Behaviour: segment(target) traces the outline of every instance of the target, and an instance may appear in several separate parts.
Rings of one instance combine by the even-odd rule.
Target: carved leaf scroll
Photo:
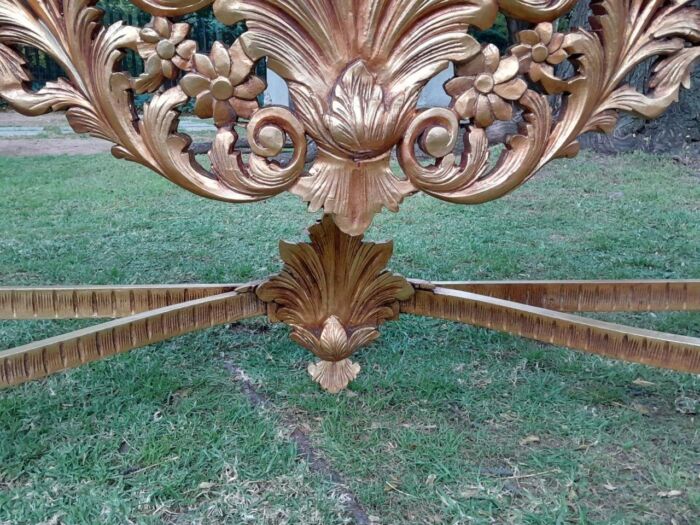
[[[310,229],[311,242],[295,244],[280,243],[280,252],[285,265],[281,273],[260,286],[257,291],[258,297],[271,305],[271,317],[292,326],[292,338],[323,361],[309,369],[310,373],[327,390],[336,392],[342,390],[358,374],[359,368],[347,359],[360,348],[374,341],[379,335],[377,327],[384,322],[398,316],[399,302],[411,297],[414,289],[404,278],[388,272],[386,268],[392,253],[392,244],[363,242],[361,237],[352,237],[340,231],[328,215],[321,222]]]
[[[217,0],[213,8],[218,18],[229,24],[245,19],[249,30],[241,38],[247,53],[253,58],[268,57],[270,67],[288,81],[293,102],[307,132],[319,146],[320,155],[307,176],[301,178],[291,190],[309,203],[312,211],[321,208],[333,215],[339,227],[351,236],[363,233],[383,206],[395,212],[406,196],[416,190],[412,185],[395,177],[389,166],[390,152],[400,140],[414,112],[421,89],[430,78],[447,67],[451,61],[468,59],[479,52],[480,46],[466,33],[471,25],[487,28],[496,20],[497,6],[494,0],[421,0],[409,2],[402,0],[279,0],[257,1]]]
[[[577,30],[565,35],[555,34],[552,25],[545,21],[572,7],[575,2],[538,0],[522,1],[500,1],[501,8],[510,14],[538,24],[535,29],[521,32],[520,41],[502,61],[516,56],[521,64],[520,73],[529,80],[531,88],[513,103],[523,111],[524,121],[517,134],[509,138],[504,151],[493,167],[488,167],[489,150],[481,129],[495,118],[507,118],[511,112],[503,110],[498,98],[510,98],[504,93],[491,93],[497,80],[492,70],[471,65],[476,59],[458,64],[456,77],[446,87],[453,96],[454,117],[441,113],[439,118],[429,111],[418,114],[408,128],[407,139],[398,149],[401,166],[415,187],[441,199],[462,204],[476,204],[499,198],[521,185],[551,160],[578,154],[578,136],[589,131],[609,132],[614,128],[619,111],[627,111],[646,118],[658,118],[678,97],[681,87],[690,87],[690,72],[700,56],[700,9],[690,7],[690,0],[597,0],[592,3],[594,32]],[[642,94],[625,84],[625,79],[639,64],[655,57],[661,57],[655,67],[648,94]],[[459,164],[451,154],[443,154],[457,141],[457,117],[470,119],[465,136],[465,154]],[[567,58],[575,64],[575,75],[566,79],[556,77],[553,66]],[[553,116],[547,95],[564,94],[563,112]],[[438,158],[433,165],[426,166],[415,159],[414,147],[420,145],[424,152]],[[493,50],[485,47],[487,61]]]
[[[572,10],[576,0],[132,0],[155,17],[144,29],[117,23],[104,28],[94,0],[0,0],[0,95],[22,114],[35,115],[51,111],[66,111],[73,129],[114,142],[114,155],[145,165],[178,185],[205,197],[237,203],[261,200],[287,190],[302,197],[312,211],[324,209],[348,235],[361,235],[383,207],[395,212],[407,196],[420,191],[454,203],[474,204],[496,199],[517,188],[552,160],[578,154],[578,136],[589,131],[611,131],[621,110],[647,118],[659,117],[678,97],[681,87],[689,88],[692,69],[700,58],[700,11],[687,0],[592,0],[592,29],[558,33],[551,22]],[[249,31],[229,46],[217,42],[212,50],[199,50],[186,35],[188,26],[175,18],[211,5],[223,23],[246,22]],[[194,99],[196,115],[214,118],[218,130],[210,152],[211,168],[203,166],[189,150],[190,138],[177,132],[180,107]],[[519,34],[519,43],[502,56],[491,46],[482,47],[467,33],[472,26],[484,29],[493,24],[499,11],[534,25]],[[265,85],[251,73],[257,60],[264,58],[288,83],[295,111],[277,107],[258,109],[255,99]],[[32,93],[25,65],[17,50],[20,45],[38,48],[53,57],[67,75]],[[446,87],[454,102],[449,109],[415,109],[423,86],[452,62],[457,75]],[[497,120],[508,120],[520,114],[522,123],[494,163],[484,129]],[[656,59],[648,91],[642,94],[624,83],[635,66]],[[146,61],[145,73],[134,80],[118,70],[125,49],[140,52]],[[248,136],[252,152],[247,160],[237,149],[240,121],[249,119]],[[157,93],[139,118],[133,106],[133,90]],[[314,139],[320,151],[311,168],[304,169],[307,139]],[[567,59],[575,66],[570,78],[558,78],[554,67]],[[294,149],[290,162],[281,164],[273,160],[290,141]],[[454,153],[461,127],[466,130],[462,157]],[[549,95],[562,96],[562,110],[554,114]],[[389,162],[396,150],[402,174],[394,172]],[[415,155],[420,150],[436,161],[427,163]],[[164,80],[180,83],[164,91]]]
[[[119,22],[107,28],[100,24],[102,12],[94,7],[95,0],[39,0],[29,3],[18,0],[0,0],[0,95],[19,111],[30,116],[65,109],[70,123],[78,133],[88,133],[114,143],[113,153],[118,157],[140,163],[186,189],[205,197],[237,203],[251,202],[271,197],[287,189],[302,174],[306,147],[305,135],[298,120],[285,108],[271,108],[250,124],[248,132],[256,145],[247,165],[235,151],[236,135],[233,129],[240,111],[237,96],[251,98],[237,87],[250,85],[253,62],[235,45],[229,49],[219,48],[229,62],[217,71],[225,73],[211,82],[231,85],[231,111],[220,122],[220,133],[229,135],[218,141],[218,151],[212,152],[212,169],[207,169],[189,152],[190,138],[177,132],[179,108],[191,98],[178,86],[155,95],[139,119],[133,106],[132,89],[141,85],[143,89],[154,90],[172,73],[160,62],[158,73],[148,78],[132,79],[117,70],[125,49],[143,50],[149,32]],[[63,69],[68,78],[49,83],[36,93],[29,88],[29,77],[22,58],[11,46],[26,45],[40,49],[52,57]],[[296,148],[292,162],[283,167],[269,160],[281,151],[286,136]],[[183,42],[171,31],[182,31],[183,24],[173,26],[163,18],[153,21],[155,29],[164,24],[170,26],[160,31],[162,38],[172,44]],[[166,14],[182,13],[205,4],[169,1],[164,4],[164,10],[154,9]],[[173,63],[191,56],[191,43],[185,48],[174,48]],[[195,72],[211,63],[209,57],[194,55]],[[247,69],[241,74],[241,62]],[[182,69],[191,69],[181,62]],[[163,53],[171,54],[161,46]]]

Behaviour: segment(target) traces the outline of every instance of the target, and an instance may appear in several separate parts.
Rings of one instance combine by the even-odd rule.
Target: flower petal
[[[549,55],[547,62],[552,65],[557,65],[561,63],[568,58],[568,53],[564,49],[560,49],[555,52]]]
[[[532,46],[540,43],[540,35],[533,30],[523,30],[518,33],[518,38],[519,42]]]
[[[196,71],[211,79],[214,79],[218,76],[211,61],[208,56],[198,53],[193,56],[193,59]]]
[[[190,67],[190,61],[184,59],[178,55],[175,55],[172,59],[172,63],[179,69],[184,71],[188,71]]]
[[[209,79],[197,73],[191,73],[184,76],[179,84],[181,88],[187,95],[191,97],[200,95],[203,91],[208,90],[210,83]]]
[[[230,99],[230,103],[239,117],[246,119],[251,119],[255,111],[260,108],[257,101],[247,101],[235,98]]]
[[[484,57],[485,70],[491,73],[493,73],[498,69],[500,61],[500,53],[497,47],[492,44],[488,44],[482,49],[482,53]]]
[[[506,83],[495,85],[494,92],[501,97],[507,100],[516,100],[520,99],[527,89],[527,84],[522,78],[516,78]]]
[[[164,76],[170,80],[174,79],[177,75],[177,71],[172,62],[168,60],[161,60],[161,68]]]
[[[246,100],[252,100],[265,90],[266,86],[265,82],[257,76],[252,76],[244,83],[239,85],[234,88],[234,97]]]
[[[137,50],[139,54],[143,59],[147,59],[152,55],[156,53],[156,48],[155,44],[141,41],[137,43]]]
[[[535,32],[539,35],[542,43],[546,45],[550,43],[553,35],[553,25],[549,22],[539,23],[535,28]]]
[[[463,94],[455,101],[453,109],[459,114],[461,118],[469,118],[473,117],[475,113],[476,101],[478,95],[475,89],[471,88]]]
[[[501,60],[499,65],[493,76],[495,84],[500,84],[514,78],[518,73],[520,66],[518,58],[512,55]]]
[[[517,57],[519,61],[519,73],[523,73],[527,72],[532,61],[532,47],[525,45],[521,44],[513,47],[510,51],[512,55]]]
[[[215,100],[213,107],[213,115],[215,124],[219,127],[223,126],[230,123],[236,119],[236,113],[233,107],[226,101]]]
[[[506,121],[510,121],[513,116],[513,108],[511,104],[507,103],[501,98],[494,94],[489,94],[488,97],[493,113],[497,120]]]
[[[197,96],[194,107],[194,112],[198,117],[203,118],[210,118],[213,113],[213,107],[214,99],[209,91],[206,91]]]
[[[231,61],[232,66],[229,78],[234,85],[240,83],[249,75],[254,63],[247,55],[243,49],[240,39],[235,41],[228,51]]]
[[[148,27],[144,27],[140,32],[140,37],[143,41],[148,43],[155,44],[159,42],[162,38],[154,28]]]
[[[476,102],[476,111],[475,120],[476,124],[480,127],[485,128],[489,126],[493,123],[495,116],[494,118],[489,100],[486,96],[480,95]]]
[[[185,23],[177,23],[173,24],[169,40],[174,44],[178,44],[182,42],[187,36],[189,32],[189,24]]]
[[[169,38],[171,31],[171,24],[167,18],[161,17],[154,17],[152,21],[152,25],[155,30],[164,38]]]
[[[145,63],[144,68],[145,73],[150,76],[160,74],[162,70],[161,65],[161,59],[155,54],[151,54],[153,55],[149,56]]]
[[[562,47],[565,37],[565,35],[561,33],[555,33],[552,38],[552,39],[548,45],[548,50],[552,53],[558,50]]]
[[[456,76],[475,76],[485,71],[485,56],[480,53],[470,60],[457,66],[456,71]]]
[[[475,77],[470,77],[458,76],[460,77],[455,77],[444,84],[444,89],[449,96],[453,97],[457,97],[464,93],[473,86]]]
[[[196,45],[195,41],[191,40],[186,40],[177,46],[176,52],[179,56],[188,61],[192,58],[196,50]]]
[[[539,82],[542,77],[542,64],[533,62],[530,67],[529,72],[530,79],[535,82]]]
[[[210,54],[214,67],[218,76],[228,77],[231,71],[231,59],[224,45],[218,41],[213,44]]]

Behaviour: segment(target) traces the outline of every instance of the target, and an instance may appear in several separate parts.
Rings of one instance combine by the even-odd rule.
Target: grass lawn
[[[312,356],[289,341],[287,328],[257,320],[187,336],[0,393],[0,524],[251,523],[341,524],[350,522],[341,489],[301,458],[291,434],[297,426],[308,434],[315,448],[343,478],[373,523],[696,524],[700,511],[700,425],[697,417],[675,409],[678,398],[700,399],[700,378],[609,361],[484,330],[438,321],[405,317],[384,327],[382,339],[357,356],[364,370],[348,392],[335,397],[321,392],[305,373]],[[396,239],[392,270],[423,279],[700,278],[700,179],[697,171],[657,157],[638,155],[609,158],[584,155],[576,161],[559,162],[510,197],[479,207],[451,206],[423,196],[408,199],[399,215],[382,214],[367,235],[369,239]],[[62,158],[0,159],[0,285],[243,282],[278,270],[277,239],[301,240],[313,218],[296,198],[286,197],[242,208],[199,199],[138,167],[103,156]],[[0,348],[9,348],[88,324],[84,322],[0,322]],[[700,314],[610,315],[603,318],[681,334],[700,335]],[[225,367],[231,362],[244,371],[269,402],[262,408],[253,404],[241,384]]]

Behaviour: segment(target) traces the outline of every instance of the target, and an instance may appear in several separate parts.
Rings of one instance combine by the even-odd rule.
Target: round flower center
[[[226,101],[232,97],[234,92],[234,88],[231,83],[229,79],[224,77],[219,77],[211,82],[211,92],[214,97],[218,100],[222,101]]]
[[[176,51],[175,45],[171,42],[167,40],[161,40],[156,47],[156,51],[158,55],[161,59],[168,60],[172,59],[175,55]]]
[[[262,146],[267,149],[267,153],[271,156],[276,156],[281,152],[284,146],[285,138],[285,134],[282,129],[274,125],[270,125],[262,128],[259,133],[258,138],[259,141]]]
[[[538,44],[532,48],[532,58],[534,62],[540,63],[544,62],[548,58],[549,54],[548,49],[542,44]]]
[[[489,74],[481,74],[476,78],[475,82],[475,86],[478,91],[484,94],[488,94],[493,90],[494,86],[494,82],[493,77]]]
[[[422,149],[432,157],[439,158],[445,157],[453,148],[454,144],[450,133],[446,128],[438,126],[434,126],[424,133],[422,140]]]

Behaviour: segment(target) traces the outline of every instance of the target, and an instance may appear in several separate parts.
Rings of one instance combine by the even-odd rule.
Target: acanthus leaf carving
[[[311,243],[280,244],[285,266],[277,276],[208,298],[150,311],[151,290],[130,291],[147,298],[146,317],[100,326],[89,334],[91,359],[104,356],[98,342],[107,333],[120,351],[136,344],[128,329],[150,319],[177,319],[175,331],[163,327],[156,338],[262,313],[291,326],[293,339],[321,359],[307,370],[327,391],[340,392],[361,370],[349,357],[379,337],[378,326],[403,312],[420,313],[492,327],[493,323],[541,341],[558,342],[604,355],[690,371],[698,369],[697,340],[626,329],[496,297],[460,291],[461,282],[453,291],[430,283],[410,282],[385,270],[392,251],[391,244],[363,242],[362,235],[383,207],[396,212],[404,198],[419,191],[456,204],[477,204],[496,199],[519,187],[551,160],[577,155],[582,133],[614,130],[620,110],[655,119],[677,99],[682,88],[690,88],[691,71],[700,57],[700,11],[688,0],[592,0],[591,29],[557,33],[552,22],[574,6],[575,0],[131,0],[155,17],[143,29],[118,22],[105,28],[96,0],[0,0],[0,96],[26,116],[64,110],[74,130],[114,142],[113,155],[138,163],[199,196],[235,203],[255,202],[288,191],[301,196],[312,211],[324,210],[324,219],[310,230]],[[3,353],[0,385],[18,382],[83,362],[84,331],[63,338]],[[635,306],[629,297],[639,294],[646,309],[696,308],[691,298],[696,282],[656,283],[657,295],[649,283],[591,283],[586,303],[595,297],[614,310]],[[224,23],[247,22],[247,33],[229,45],[219,42],[204,51],[187,38],[189,26],[176,18],[214,4],[215,15]],[[195,115],[213,119],[217,130],[209,153],[210,169],[198,161],[190,147],[192,138],[177,131],[181,107],[194,100]],[[26,289],[18,311],[21,315],[77,315],[83,289],[58,294]],[[534,25],[518,34],[519,43],[504,54],[493,46],[481,46],[469,33],[470,27],[489,28],[500,11]],[[294,108],[259,107],[258,99],[266,84],[253,73],[261,58],[287,81]],[[51,55],[66,75],[33,92],[26,64],[18,50],[30,46]],[[419,94],[428,81],[453,63],[457,75],[445,86],[452,99],[451,107],[417,109]],[[486,129],[495,122],[513,119],[518,114],[522,121],[494,163]],[[544,294],[551,300],[548,284],[515,283],[496,286],[505,297]],[[635,67],[656,57],[648,90],[631,88],[624,81]],[[134,79],[118,68],[126,50],[139,53],[145,61],[145,71]],[[582,284],[559,283],[555,288],[563,303],[583,291]],[[16,319],[18,308],[14,290],[6,291],[0,307]],[[309,170],[304,169],[309,138],[320,150]],[[135,108],[133,94],[154,93],[140,115]],[[246,124],[250,155],[239,150],[239,127]],[[568,60],[573,74],[560,77],[556,67]],[[391,160],[395,151],[404,176],[394,172]],[[104,306],[93,299],[87,311],[96,315]],[[554,112],[550,95],[561,96],[561,108]],[[293,152],[285,162],[278,159],[290,142]],[[463,128],[464,154],[454,151]],[[73,345],[73,358],[66,359],[64,344]]]
[[[196,12],[213,4],[214,0],[131,0],[132,3],[145,11],[154,15],[176,17]]]
[[[519,34],[520,44],[510,50],[520,61],[520,72],[525,74],[547,94],[564,94],[563,111],[554,119],[548,102],[532,90],[519,99],[514,98],[512,103],[524,110],[526,126],[508,141],[507,146],[495,167],[486,173],[478,172],[478,166],[469,169],[457,168],[451,158],[438,156],[434,166],[421,166],[412,158],[414,145],[420,145],[424,133],[437,133],[424,116],[418,115],[407,138],[412,142],[402,145],[400,158],[404,170],[416,187],[444,200],[466,204],[480,203],[500,197],[521,185],[553,159],[576,155],[579,149],[578,136],[589,131],[611,132],[615,127],[618,111],[627,111],[648,118],[657,118],[677,99],[681,87],[689,87],[691,70],[699,55],[700,10],[692,7],[688,1],[597,0],[593,2],[592,32],[577,30],[565,35],[555,34],[545,15],[547,10],[574,6],[572,2],[559,2],[544,0],[523,1],[499,2],[502,8],[527,20],[541,22],[532,30],[525,30]],[[470,127],[485,127],[495,119],[508,120],[512,112],[493,97],[494,78],[480,77],[472,65],[482,59],[477,58],[458,66],[458,76],[446,86],[453,98],[453,110],[462,117],[470,119]],[[655,67],[648,94],[643,94],[624,84],[625,77],[637,66],[654,55],[663,57]],[[575,74],[568,79],[557,78],[553,67],[568,58],[575,64]],[[443,122],[444,142],[450,142],[457,130],[454,125]],[[487,74],[496,66],[493,49],[485,47]],[[473,148],[467,148],[465,154],[469,163],[473,157],[483,163],[483,155],[474,155]],[[434,186],[438,173],[441,187]]]
[[[285,264],[281,273],[272,277],[257,289],[258,298],[271,305],[271,317],[292,327],[292,338],[320,358],[322,362],[309,368],[310,373],[325,389],[335,392],[342,390],[360,371],[348,358],[360,348],[372,342],[380,335],[377,329],[379,325],[398,316],[399,303],[413,296],[413,287],[403,278],[387,271],[386,266],[392,253],[392,244],[363,242],[361,237],[352,237],[341,231],[327,214],[323,220],[309,230],[311,242],[295,244],[280,243],[280,253]]]
[[[204,197],[238,203],[265,199],[287,190],[301,197],[312,211],[323,209],[347,235],[361,235],[383,207],[396,212],[404,199],[420,190],[453,203],[472,204],[498,198],[521,185],[551,160],[576,154],[581,133],[613,130],[620,110],[652,119],[662,114],[690,84],[690,74],[700,55],[700,11],[688,0],[593,0],[590,31],[556,32],[551,22],[573,8],[575,0],[136,0],[135,4],[155,16],[144,29],[118,23],[103,28],[95,0],[0,0],[0,95],[25,115],[64,110],[73,128],[114,142],[113,154],[144,165],[177,184]],[[213,4],[216,16],[225,23],[246,22],[249,31],[228,47],[218,42],[207,55],[187,38],[188,25],[172,19]],[[189,152],[190,140],[177,132],[179,109],[192,98],[199,117],[213,117],[218,128],[210,154],[212,168],[206,168]],[[493,24],[499,11],[536,25],[519,33],[519,43],[503,56],[491,46],[482,47],[467,33],[471,26],[486,28]],[[287,81],[295,110],[258,107],[256,97],[265,86],[253,73],[257,59],[263,59]],[[32,46],[50,54],[67,75],[33,93],[17,45]],[[457,75],[446,87],[454,102],[445,110],[416,110],[420,91],[429,79],[454,62]],[[525,120],[492,167],[484,129],[496,121],[509,120],[519,112]],[[625,84],[625,78],[637,65],[658,56],[648,91],[642,93]],[[125,49],[139,52],[146,61],[144,74],[132,79],[118,69]],[[252,154],[247,160],[238,150],[237,123],[247,119]],[[157,92],[140,119],[133,110],[133,91]],[[319,153],[308,171],[303,165],[308,137],[318,145]],[[466,129],[465,152],[460,159],[452,153],[461,126]],[[554,68],[567,59],[575,66],[572,77],[559,78]],[[290,161],[282,164],[273,160],[290,140],[294,149]],[[546,95],[561,95],[563,109],[554,116]],[[431,166],[414,158],[417,148],[436,160]],[[396,149],[405,178],[389,164]],[[179,86],[162,91],[165,80],[179,81]]]
[[[364,232],[383,206],[395,212],[404,198],[415,190],[409,182],[395,177],[389,165],[390,153],[405,130],[415,109],[420,91],[428,80],[455,60],[465,60],[479,53],[480,46],[467,32],[470,26],[488,27],[496,20],[497,6],[494,0],[425,0],[409,3],[396,0],[321,1],[307,0],[292,3],[285,0],[269,0],[257,2],[217,0],[213,8],[218,18],[228,25],[245,19],[249,30],[241,38],[245,50],[253,58],[268,57],[270,67],[287,80],[297,113],[307,132],[319,146],[319,155],[310,171],[291,190],[309,203],[311,211],[321,208],[334,216],[339,227],[348,234],[357,235]]]
[[[124,25],[118,22],[108,27],[100,26],[101,11],[93,7],[96,0],[52,0],[26,5],[18,0],[0,0],[0,95],[23,113],[37,114],[65,109],[70,124],[78,133],[88,133],[114,143],[114,155],[143,165],[188,190],[208,198],[237,203],[249,202],[268,198],[289,188],[290,181],[302,175],[306,140],[298,120],[287,110],[278,108],[273,119],[256,119],[249,132],[257,137],[258,150],[251,157],[248,166],[239,155],[236,160],[238,176],[226,177],[232,164],[227,156],[218,155],[223,165],[205,169],[188,150],[191,140],[187,136],[177,133],[179,109],[190,98],[178,86],[157,95],[146,105],[142,119],[135,118],[132,91],[143,80],[142,89],[153,90],[172,73],[163,62],[170,52],[181,53],[179,64],[184,71],[217,63],[225,74],[210,79],[209,90],[232,89],[231,98],[218,106],[228,105],[231,111],[225,114],[219,110],[221,126],[231,125],[241,115],[252,117],[258,105],[250,101],[265,87],[251,72],[254,62],[244,54],[238,43],[226,50],[220,43],[211,59],[203,55],[197,59],[191,44],[180,50],[186,27],[162,18],[153,19],[151,27],[156,34],[144,34],[144,29]],[[31,92],[21,58],[7,46],[18,44],[34,46],[46,52],[61,65],[68,78],[52,82],[37,93]],[[158,45],[165,41],[176,49],[161,49],[159,70],[139,79],[132,79],[117,69],[125,49],[138,50],[148,43],[144,38],[154,40],[155,47],[146,51],[153,57]],[[280,133],[283,142],[288,135],[295,149],[294,160],[283,168],[270,159],[279,151]],[[228,149],[229,156],[235,156],[235,140]],[[174,1],[165,3],[174,8],[183,3]],[[185,61],[192,51],[192,66]],[[176,64],[174,54],[169,60]]]

